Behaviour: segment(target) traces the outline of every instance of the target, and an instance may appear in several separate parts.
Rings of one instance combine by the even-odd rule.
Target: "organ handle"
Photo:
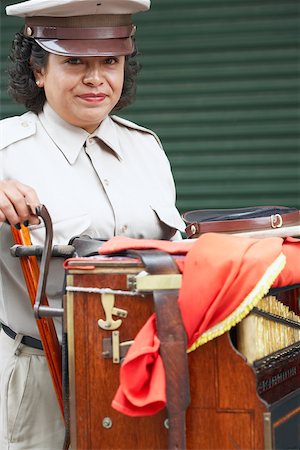
[[[64,419],[64,407],[62,391],[62,355],[60,346],[52,317],[41,317],[43,311],[47,308],[51,311],[48,305],[48,301],[45,294],[45,284],[41,279],[40,271],[36,256],[21,256],[20,261],[29,297],[33,308],[35,312],[36,321],[49,369],[52,380],[62,416]],[[28,228],[21,225],[21,231],[11,227],[13,238],[17,245],[31,246],[31,240]],[[45,223],[46,231],[46,242],[48,237],[50,251],[52,244],[52,223],[46,207],[42,205],[36,209],[36,215],[42,217]],[[43,259],[47,257],[43,252],[41,268],[43,265]],[[38,305],[39,299],[43,302],[43,307]],[[61,315],[57,310],[55,315]]]

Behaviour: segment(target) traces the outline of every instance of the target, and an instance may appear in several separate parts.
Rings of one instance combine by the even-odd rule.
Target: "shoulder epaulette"
[[[36,128],[36,122],[35,118],[36,116],[32,113],[28,112],[20,116],[16,116],[1,120],[0,125],[0,149],[4,149],[8,146],[35,134]]]
[[[160,146],[161,148],[162,146],[162,144],[158,136],[151,130],[136,124],[135,123],[121,117],[113,115],[111,116],[110,116],[112,120],[128,128],[134,129],[140,131],[150,134],[155,138]]]

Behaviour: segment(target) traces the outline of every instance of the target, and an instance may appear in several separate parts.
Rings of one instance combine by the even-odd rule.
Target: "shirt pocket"
[[[53,244],[60,245],[66,245],[72,237],[77,236],[84,234],[88,234],[91,223],[91,218],[89,214],[84,214],[82,215],[69,217],[53,220]],[[30,233],[33,246],[34,245],[44,245],[45,237],[45,226],[42,220],[41,223],[37,225],[30,225],[29,228]]]
[[[184,232],[185,228],[185,225],[176,207],[175,206],[165,205],[152,204],[151,207],[155,213],[159,220],[163,229],[163,239],[171,239],[175,234],[178,231]]]

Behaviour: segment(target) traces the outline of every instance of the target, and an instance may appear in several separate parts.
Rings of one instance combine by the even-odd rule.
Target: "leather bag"
[[[216,209],[194,210],[185,212],[182,217],[187,226],[185,232],[189,238],[197,238],[202,234],[207,232],[234,233],[249,232],[267,230],[277,230],[285,227],[300,226],[300,212],[297,208],[281,206],[258,206],[252,207],[232,209]]]

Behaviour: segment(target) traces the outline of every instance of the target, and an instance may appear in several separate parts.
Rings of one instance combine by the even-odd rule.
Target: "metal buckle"
[[[274,228],[278,228],[282,227],[283,223],[283,220],[281,215],[279,214],[274,214],[276,215],[271,215],[270,220],[271,218],[271,227]]]

